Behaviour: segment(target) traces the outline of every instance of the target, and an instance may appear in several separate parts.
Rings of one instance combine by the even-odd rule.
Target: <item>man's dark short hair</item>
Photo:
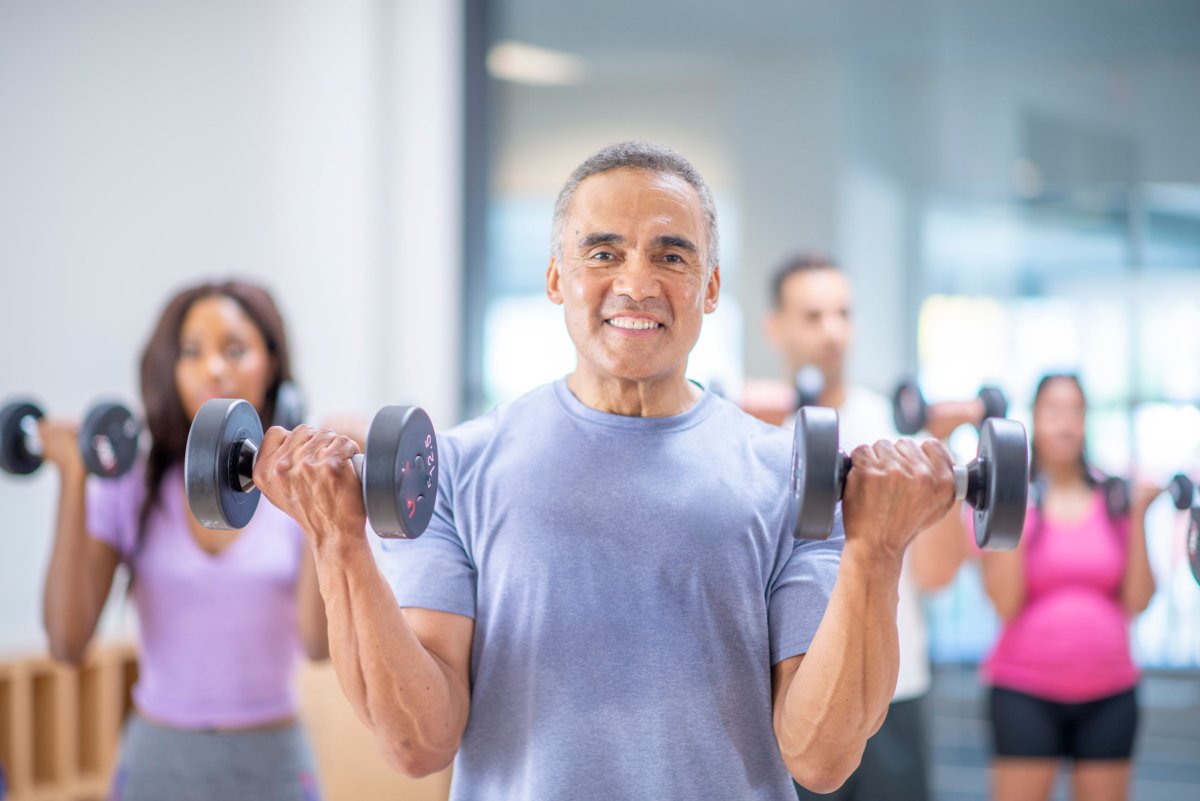
[[[787,280],[794,275],[824,270],[841,271],[835,259],[826,255],[813,253],[791,255],[776,268],[771,284],[773,308],[778,309],[782,308],[783,287]]]
[[[570,203],[580,184],[590,176],[622,168],[644,169],[654,173],[677,176],[685,181],[697,192],[706,225],[708,241],[708,267],[710,271],[718,263],[719,241],[715,202],[710,189],[697,169],[678,152],[661,145],[636,141],[627,141],[610,145],[595,153],[575,168],[560,192],[555,205],[553,228],[551,238],[551,253],[561,261],[565,224]]]

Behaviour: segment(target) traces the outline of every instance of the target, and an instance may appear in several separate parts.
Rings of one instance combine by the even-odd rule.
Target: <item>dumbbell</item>
[[[1190,508],[1194,505],[1196,494],[1196,488],[1194,482],[1186,475],[1181,473],[1173,476],[1166,488],[1176,509],[1182,511]]]
[[[1200,584],[1200,506],[1195,506],[1190,509],[1190,523],[1187,536],[1186,544],[1191,571],[1195,580]]]
[[[1100,482],[1100,487],[1105,499],[1106,511],[1110,518],[1122,517],[1129,513],[1132,499],[1132,485],[1128,478],[1108,477]],[[1166,489],[1176,508],[1181,511],[1191,508],[1194,495],[1194,484],[1185,474],[1176,474],[1167,485]]]
[[[979,547],[993,550],[1008,550],[1017,547],[1023,529],[1029,487],[1028,442],[1024,427],[1020,422],[999,418],[984,420],[981,427],[977,457],[967,465],[954,466],[956,497],[974,507],[975,537]],[[835,410],[822,407],[808,407],[798,410],[793,441],[790,508],[794,537],[806,539],[824,539],[831,533],[836,505],[842,498],[846,479],[852,467],[851,457],[838,448],[838,418]]]
[[[797,408],[816,405],[825,387],[825,380],[821,369],[810,364],[799,368],[794,377],[794,385],[797,391]]]
[[[306,410],[303,398],[298,388],[293,382],[284,381],[279,386],[276,392],[273,424],[284,428],[290,431],[303,422],[306,415]]]
[[[929,417],[929,406],[918,384],[912,379],[900,382],[893,395],[893,414],[896,430],[906,436],[914,435],[926,427]],[[947,401],[936,404],[955,416],[975,421],[978,429],[987,418],[1005,418],[1008,408],[1007,399],[1001,390],[994,386],[983,386],[974,400],[958,402]]]
[[[92,474],[106,478],[116,478],[126,473],[136,460],[141,426],[127,407],[119,403],[106,401],[93,404],[80,427],[78,438],[80,450],[86,469]],[[0,410],[0,469],[14,475],[27,475],[37,470],[43,463],[43,450],[38,428],[39,421],[45,417],[44,412],[38,404],[28,400],[18,400],[6,404]]]
[[[1175,508],[1181,511],[1190,510],[1186,544],[1190,569],[1196,581],[1200,584],[1200,505],[1196,505],[1196,486],[1187,475],[1181,473],[1173,476],[1166,488]],[[1128,513],[1131,500],[1131,485],[1128,479],[1109,477],[1100,484],[1105,496],[1106,510],[1110,517],[1118,517]]]
[[[417,406],[386,406],[376,414],[368,430],[365,453],[352,456],[352,466],[362,485],[364,504],[371,527],[382,537],[412,539],[422,535],[431,517],[438,484],[438,458],[434,430],[428,415]],[[186,446],[184,463],[185,491],[192,513],[201,525],[210,529],[233,530],[243,528],[255,513],[261,494],[253,482],[253,469],[264,432],[256,409],[248,401],[232,399],[210,399],[200,409],[192,422]]]

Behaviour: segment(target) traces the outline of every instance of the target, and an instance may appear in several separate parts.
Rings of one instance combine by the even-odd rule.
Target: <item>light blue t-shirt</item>
[[[384,542],[380,561],[401,606],[434,609],[475,618],[470,717],[454,769],[452,799],[490,800],[617,799],[763,799],[793,801],[794,792],[772,729],[771,665],[807,650],[823,614],[835,580],[843,542],[841,524],[827,542],[797,542],[786,529],[791,432],[762,423],[708,391],[687,413],[667,418],[626,417],[599,412],[579,402],[561,379],[438,436],[442,471],[434,519],[421,539]]]

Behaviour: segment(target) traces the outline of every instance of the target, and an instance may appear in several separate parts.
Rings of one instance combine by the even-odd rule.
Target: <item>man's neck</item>
[[[567,385],[574,396],[587,406],[601,412],[632,417],[667,417],[681,414],[692,408],[702,395],[702,391],[686,379],[682,371],[675,375],[655,379],[637,380],[598,375],[580,366],[567,377]]]

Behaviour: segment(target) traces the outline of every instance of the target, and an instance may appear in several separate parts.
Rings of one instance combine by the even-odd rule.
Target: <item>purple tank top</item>
[[[254,726],[296,714],[297,704],[293,678],[301,653],[296,595],[304,538],[298,525],[263,498],[252,521],[231,544],[214,556],[204,551],[192,537],[188,523],[181,465],[168,470],[161,484],[159,502],[149,516],[141,545],[136,545],[138,517],[144,495],[144,465],[140,464],[118,480],[88,479],[86,516],[88,534],[114,548],[136,575],[132,593],[139,621],[139,677],[132,694],[137,708],[152,719],[184,729]]]

